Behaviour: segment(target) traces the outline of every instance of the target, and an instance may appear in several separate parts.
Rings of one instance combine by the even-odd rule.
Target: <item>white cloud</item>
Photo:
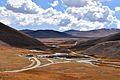
[[[103,25],[107,23],[103,22],[105,23],[96,21],[94,22],[83,20],[82,19],[80,20],[75,22],[71,22],[71,24],[67,25],[72,29],[77,29],[83,31],[91,30],[96,29],[100,29],[106,27]]]
[[[66,31],[72,29],[69,27],[60,27],[59,29],[62,31]]]
[[[8,0],[7,2],[7,6],[5,7],[9,10],[13,10],[11,11],[16,12],[20,13],[18,12],[22,13],[31,14],[35,14],[39,12],[39,11],[43,9],[38,8],[40,7],[38,6],[33,2],[31,1],[33,0]]]
[[[12,22],[7,19],[4,19],[0,20],[0,22],[4,23],[4,24],[8,25],[12,24],[10,23]]]
[[[7,10],[5,7],[0,7],[0,22],[2,22],[8,25],[14,24],[11,22],[15,20],[12,14],[11,15],[12,12]]]
[[[110,0],[62,0],[64,4],[68,6],[69,7],[82,7],[88,5],[96,5],[96,3],[106,2],[107,1],[112,1]]]
[[[102,3],[107,0],[103,0],[68,0],[63,0],[64,3],[69,4],[65,12],[66,13],[63,13],[52,8],[50,8],[46,9],[46,10],[39,7],[33,2],[30,0],[8,0],[8,3],[6,7],[0,7],[0,18],[1,18],[0,22],[1,22],[12,25],[21,26],[27,26],[40,25],[45,24],[50,25],[54,25],[60,27],[60,30],[64,30],[75,29],[83,30],[83,31],[95,29],[99,29],[107,27],[107,28],[113,26],[118,26],[120,25],[120,21],[114,16],[115,11],[113,11],[107,6],[103,6]],[[55,5],[57,2],[52,3]],[[13,3],[17,2],[16,3],[16,4]],[[77,3],[79,2],[80,4]],[[68,2],[70,3],[67,3]]]
[[[117,26],[115,27],[120,29],[120,20],[119,20],[115,18],[114,23],[112,23],[116,25]]]
[[[82,7],[86,4],[86,0],[62,0],[65,5],[72,7]]]
[[[115,23],[115,19],[111,19],[110,21],[110,16],[113,17],[114,17],[114,15],[115,11],[112,10],[107,6],[102,5],[102,3],[106,2],[107,1],[111,1],[109,0],[74,0],[74,2],[73,2],[70,0],[63,0],[63,4],[64,2],[68,7],[66,11],[66,13],[70,16],[74,16],[74,18],[77,18],[73,20],[75,21],[71,20],[70,24],[66,24],[70,27],[74,29],[74,28],[86,31],[87,30],[98,29],[108,27],[110,27],[110,25],[108,24],[113,23],[117,24]],[[84,5],[82,5],[82,6],[80,5],[84,3]],[[80,4],[78,4],[79,2]]]
[[[120,11],[120,7],[116,7],[115,9],[116,13],[118,11]]]
[[[59,3],[57,0],[52,3],[50,5],[54,7],[58,5]]]
[[[101,22],[106,20],[109,14],[113,14],[112,13],[111,9],[110,11],[108,7],[104,6],[105,7],[90,6],[86,6],[84,7],[76,8],[72,7],[67,9],[66,11],[69,15],[73,16],[79,20],[81,19],[85,19],[91,21],[101,21]]]

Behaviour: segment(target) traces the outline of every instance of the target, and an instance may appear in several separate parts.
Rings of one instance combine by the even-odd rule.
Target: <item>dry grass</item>
[[[0,80],[119,80],[120,78],[120,69],[118,68],[109,67],[105,66],[95,66],[87,64],[71,62],[71,63],[58,64],[52,65],[45,67],[35,69],[23,72],[17,73],[0,73]],[[26,54],[30,52],[26,49],[10,48],[0,48],[0,69],[3,70],[7,69],[8,70],[14,69],[18,69],[30,64],[27,60],[21,57],[19,57],[15,54]],[[103,61],[114,62],[119,62],[120,60],[112,60],[106,59]],[[50,62],[46,62],[42,61],[45,63],[49,63]]]
[[[0,47],[0,71],[8,70],[21,69],[21,68],[26,66],[30,64],[31,63],[27,60],[29,59],[22,58],[24,57],[19,57],[18,54],[22,54],[23,51],[25,53],[27,50],[15,48],[5,47]]]
[[[65,42],[71,40],[82,40],[79,38],[39,38],[41,39],[37,39],[39,40],[47,45],[54,45],[59,44],[60,46],[60,44]],[[64,44],[62,44],[62,45],[63,45]],[[69,45],[70,45],[70,44],[69,43]]]
[[[87,64],[77,63],[69,63],[65,64],[61,64],[53,65],[46,67],[40,69],[40,70],[44,70],[46,71],[48,70],[53,72],[54,74],[54,72],[63,74],[67,76],[70,76],[78,80],[116,80],[120,79],[120,70],[118,69],[113,68],[109,67],[101,66],[98,67]]]
[[[77,63],[69,63],[65,64],[59,64],[53,65],[46,67],[42,68],[38,68],[33,70],[28,71],[19,73],[13,73],[9,74],[3,73],[0,74],[0,79],[3,80],[119,80],[120,78],[120,70],[118,69],[116,69],[108,67],[101,66],[99,67],[92,66],[87,64]]]
[[[1,73],[0,76],[0,80],[77,80],[77,79],[70,76],[67,76],[63,74],[55,73],[48,71],[44,71],[40,70],[42,71],[34,70],[29,71],[20,73],[13,73],[9,74]]]

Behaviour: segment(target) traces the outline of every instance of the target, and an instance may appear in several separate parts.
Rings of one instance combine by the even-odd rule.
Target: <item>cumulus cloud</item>
[[[64,4],[68,6],[69,7],[82,7],[88,5],[96,5],[96,2],[100,2],[98,3],[103,2],[110,1],[112,0],[62,0]]]
[[[103,7],[98,7],[94,6],[88,7],[90,6],[84,6],[86,7],[77,8],[71,7],[73,8],[69,8],[65,11],[70,15],[73,16],[79,20],[82,19],[84,19],[92,21],[98,21],[102,22],[106,20],[109,14],[113,14],[112,13],[111,9],[110,11],[109,8],[105,6]]]
[[[9,22],[5,20],[10,20],[8,21],[12,24],[18,24],[15,26],[21,25],[21,26],[36,25],[40,25],[44,23],[58,25],[60,21],[61,18],[60,18],[62,14],[62,12],[60,12],[52,8],[49,8],[45,10],[39,7],[33,2],[30,0],[8,0],[7,2],[7,6],[3,7],[0,7],[0,18],[1,18],[0,22],[2,22],[6,24],[5,21],[7,22]],[[16,4],[13,3],[17,2],[16,3]]]
[[[0,7],[0,18],[1,18],[0,22],[3,22],[7,24],[10,24],[18,26],[28,26],[39,25],[37,26],[44,24],[51,25],[55,25],[56,27],[60,27],[59,29],[62,31],[72,29],[78,29],[84,31],[96,29],[107,28],[114,26],[115,26],[118,28],[120,28],[120,27],[117,27],[120,25],[120,21],[114,16],[115,11],[111,10],[108,6],[101,5],[106,1],[109,1],[107,0],[63,0],[63,3],[68,6],[64,13],[63,13],[52,8],[44,9],[43,9],[30,0],[8,0],[7,5],[6,7]],[[58,4],[57,2],[53,2],[52,6],[56,6]],[[116,9],[117,12],[120,9]],[[17,4],[14,4],[15,3]],[[78,4],[79,3],[81,4]]]
[[[67,10],[66,11],[67,14],[71,16],[74,16],[74,18],[77,18],[73,20],[75,21],[71,20],[70,24],[68,24],[69,27],[74,28],[75,28],[86,31],[87,30],[98,29],[107,27],[111,27],[110,26],[109,24],[111,23],[115,23],[116,25],[115,20],[116,19],[111,19],[110,21],[110,16],[112,16],[113,18],[113,16],[115,12],[115,11],[112,10],[107,6],[102,5],[102,3],[106,2],[107,1],[112,1],[110,0],[74,0],[74,2],[73,2],[70,0],[63,0],[63,3],[68,6]],[[79,3],[81,4],[78,4]]]
[[[27,15],[21,14],[20,13],[18,17],[16,14],[17,19],[20,23],[20,24],[24,26],[29,25],[40,25],[44,23],[48,24],[52,24],[56,25],[59,24],[61,18],[59,17],[63,14],[60,12],[58,12],[52,8],[48,8],[50,9],[45,10],[42,12],[40,13],[42,14],[31,14],[33,15],[29,14],[25,14]],[[22,16],[24,17],[19,17]]]
[[[31,1],[33,0],[8,0],[7,2],[7,6],[5,7],[9,10],[12,10],[13,12],[17,12],[29,14],[35,14],[39,12],[40,10],[39,6],[38,6],[33,2]]]

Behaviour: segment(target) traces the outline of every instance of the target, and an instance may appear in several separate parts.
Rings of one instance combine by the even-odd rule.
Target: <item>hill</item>
[[[92,47],[88,48],[85,52],[86,54],[91,55],[102,57],[106,58],[119,59],[120,59],[120,40],[118,41],[111,41],[100,43]]]
[[[0,23],[0,42],[2,43],[3,42],[11,46],[22,48],[33,48],[46,49],[47,48],[44,44],[37,40],[25,34],[10,27],[2,23]]]
[[[120,29],[116,29],[112,28],[114,29],[101,29],[88,31],[84,31],[72,30],[65,31],[65,33],[69,34],[73,36],[80,37],[104,37],[112,34],[116,34],[116,33],[120,32]]]
[[[60,32],[52,30],[20,30],[23,32],[35,38],[73,38],[75,37],[69,34],[63,33],[65,32]]]
[[[3,46],[1,47],[6,46],[4,47],[9,46],[10,46],[10,45],[2,41],[0,41],[0,46]]]
[[[75,46],[70,49],[80,50],[84,50],[90,47],[103,42],[111,41],[115,41],[120,40],[120,33],[115,33],[117,34],[110,35],[105,37],[99,38],[92,40],[90,40],[82,42]]]

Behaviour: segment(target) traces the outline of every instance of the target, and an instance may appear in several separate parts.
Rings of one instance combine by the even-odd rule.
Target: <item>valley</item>
[[[120,80],[120,0],[0,0],[0,80]]]
[[[120,58],[119,54],[120,38],[120,33],[115,33],[111,35],[111,34],[107,36],[103,37],[76,37],[70,36],[70,35],[66,37],[61,34],[58,34],[63,36],[61,37],[57,36],[46,38],[48,35],[43,38],[37,37],[33,37],[20,31],[13,29],[8,26],[1,23],[0,25],[0,29],[2,29],[0,36],[0,80],[118,80],[120,77]]]
[[[28,62],[26,65],[25,61],[21,60],[20,59],[21,63],[17,64],[16,68],[13,68],[7,67],[7,69],[3,69],[1,68],[2,71],[0,73],[0,79],[11,80],[8,78],[11,78],[13,80],[20,79],[18,80],[23,80],[30,79],[28,80],[39,79],[48,80],[48,78],[52,79],[53,80],[63,80],[67,79],[72,80],[81,80],[79,79],[86,80],[90,80],[90,79],[94,80],[98,79],[107,80],[114,80],[118,79],[120,75],[119,76],[120,68],[120,60],[105,59],[97,58],[82,54],[74,52],[69,53],[69,55],[67,52],[67,56],[85,56],[81,58],[72,58],[60,57],[48,58],[45,56],[62,55],[64,54],[64,56],[66,55],[65,53],[49,54],[44,54],[38,53],[42,51],[37,51],[37,50],[33,52],[26,49],[24,50],[17,49],[18,54],[20,53],[24,53],[16,56],[20,57],[18,58],[23,58]],[[15,60],[16,61],[10,59],[8,60],[11,61],[12,61],[9,65],[13,66],[18,62]],[[46,75],[48,77],[43,77],[42,75]],[[7,49],[6,53],[10,52]],[[4,65],[4,66],[6,66],[9,64],[5,64]],[[7,58],[4,58],[7,60],[9,59]],[[5,60],[1,62],[6,62]],[[6,49],[8,48],[5,48],[2,50]],[[33,63],[31,62],[33,59]],[[23,57],[19,56],[22,55]],[[3,63],[0,63],[1,64],[2,64],[3,66]],[[31,55],[30,55],[30,52],[31,52]],[[14,61],[14,65],[13,63],[13,61]],[[22,63],[24,62],[25,64]],[[14,51],[14,48],[13,49]],[[30,59],[32,60],[29,60]]]

